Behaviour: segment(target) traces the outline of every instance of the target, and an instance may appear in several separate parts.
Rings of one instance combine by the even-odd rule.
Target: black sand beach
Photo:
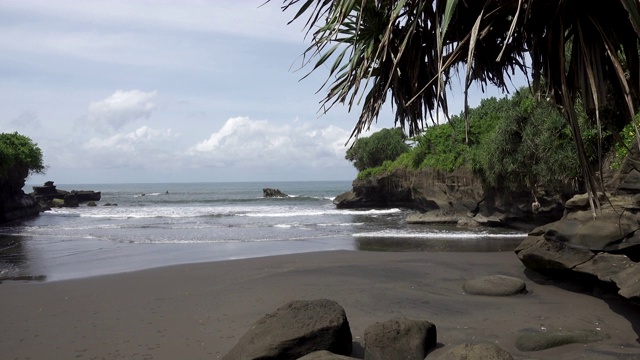
[[[515,255],[510,252],[486,253],[399,253],[332,251],[175,266],[128,273],[65,281],[41,282],[6,281],[0,285],[0,306],[4,315],[0,332],[0,352],[5,359],[214,359],[225,354],[257,319],[291,300],[326,298],[334,300],[345,308],[355,341],[361,344],[365,328],[373,323],[400,316],[431,321],[437,326],[439,347],[428,356],[435,359],[450,347],[467,342],[491,342],[502,346],[518,359],[637,359],[640,353],[638,342],[640,315],[637,307],[610,296],[604,298],[565,289],[538,276],[529,278]],[[521,352],[514,347],[516,337],[526,332],[587,329],[605,332],[610,338],[599,343],[567,345],[539,352]],[[526,281],[529,293],[510,297],[489,297],[464,294],[461,286],[468,279],[487,274],[501,274],[517,277]]]

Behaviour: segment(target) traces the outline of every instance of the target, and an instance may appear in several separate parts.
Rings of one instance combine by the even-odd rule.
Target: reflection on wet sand
[[[42,281],[46,279],[46,276],[42,275],[34,275],[24,273],[24,270],[28,261],[28,257],[24,246],[25,238],[24,236],[14,235],[0,235],[0,282],[7,280],[29,280]]]
[[[522,239],[515,238],[472,238],[468,239],[452,238],[423,238],[409,237],[405,238],[401,237],[357,237],[355,241],[357,249],[363,251],[415,252],[488,252],[513,251],[518,246]]]

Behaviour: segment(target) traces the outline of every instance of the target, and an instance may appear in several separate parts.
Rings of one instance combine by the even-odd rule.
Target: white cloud
[[[338,164],[344,165],[345,143],[349,135],[348,131],[332,125],[321,126],[307,122],[301,123],[294,121],[289,124],[278,125],[266,120],[253,120],[247,117],[235,117],[227,120],[220,130],[211,134],[209,138],[194,145],[188,151],[188,155],[201,160],[203,164],[207,162],[229,166],[245,165],[250,166],[263,165],[270,166],[274,165],[292,167],[328,167]]]
[[[171,129],[167,129],[155,130],[145,125],[133,131],[125,134],[118,134],[105,139],[93,138],[84,144],[84,149],[97,150],[105,150],[111,152],[127,152],[132,153],[141,151],[162,143],[166,140],[175,136]]]
[[[98,126],[107,125],[113,129],[118,130],[122,128],[127,124],[140,119],[148,119],[156,106],[153,101],[157,93],[156,91],[148,92],[137,90],[132,90],[126,91],[118,90],[110,96],[100,101],[92,102],[89,106],[89,113],[87,119],[90,123]]]

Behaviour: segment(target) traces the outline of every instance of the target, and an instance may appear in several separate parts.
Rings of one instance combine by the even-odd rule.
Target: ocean
[[[523,232],[493,229],[462,229],[451,226],[410,225],[405,223],[406,209],[338,210],[332,201],[338,195],[351,189],[350,181],[318,182],[177,183],[173,184],[55,184],[59,190],[93,190],[102,192],[102,199],[95,208],[82,204],[77,208],[52,209],[33,219],[13,223],[0,228],[0,279],[16,277],[53,281],[117,273],[171,265],[318,251],[342,250],[365,251],[511,251],[525,238]],[[285,198],[264,198],[262,188],[276,188],[290,196]],[[24,192],[29,192],[32,186],[26,186]],[[103,206],[109,202],[117,206]]]

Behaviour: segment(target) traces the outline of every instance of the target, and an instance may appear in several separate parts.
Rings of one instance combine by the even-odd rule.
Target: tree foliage
[[[640,0],[611,0],[605,1],[559,0],[555,1],[509,0],[462,1],[452,0],[411,1],[399,0],[372,1],[360,0],[283,0],[283,9],[299,7],[292,19],[307,15],[306,27],[312,43],[305,52],[305,56],[316,60],[312,71],[329,63],[328,91],[322,105],[329,108],[337,103],[344,103],[351,107],[364,99],[360,116],[352,135],[356,136],[374,121],[389,96],[396,110],[395,120],[412,136],[423,130],[428,117],[439,109],[447,110],[446,87],[460,70],[464,69],[465,104],[469,86],[475,81],[484,86],[489,83],[507,91],[511,74],[518,69],[531,76],[536,93],[547,93],[549,99],[558,106],[567,122],[577,150],[576,154],[587,183],[587,190],[594,195],[595,183],[584,146],[576,104],[581,98],[593,124],[598,129],[608,126],[600,119],[599,107],[608,96],[619,99],[624,107],[622,126],[632,120],[640,101],[640,57],[638,53],[640,33]],[[527,58],[531,59],[530,72],[525,64]]]
[[[29,138],[16,132],[12,133],[0,133],[0,180],[4,180],[11,176],[19,175],[14,172],[24,173],[25,175],[44,172],[45,168],[41,149]]]
[[[528,89],[522,88],[513,97],[500,99],[492,98],[483,100],[479,106],[469,110],[469,145],[463,143],[465,122],[462,114],[452,117],[449,123],[428,127],[423,134],[414,138],[416,145],[407,153],[392,161],[387,161],[381,166],[361,172],[358,178],[364,178],[400,168],[412,170],[432,169],[450,172],[462,167],[470,168],[487,187],[513,192],[532,191],[541,186],[548,190],[560,191],[582,185],[582,174],[570,128],[553,104],[547,101],[539,102]],[[597,162],[597,131],[590,123],[584,111],[579,108],[581,130],[585,139],[587,157],[593,167]]]
[[[375,133],[368,137],[363,137],[356,140],[352,147],[347,150],[345,158],[353,163],[354,167],[360,171],[370,168],[381,166],[386,161],[394,160],[399,156],[409,150],[409,146],[405,142],[406,136],[400,127],[391,129],[383,129]]]

